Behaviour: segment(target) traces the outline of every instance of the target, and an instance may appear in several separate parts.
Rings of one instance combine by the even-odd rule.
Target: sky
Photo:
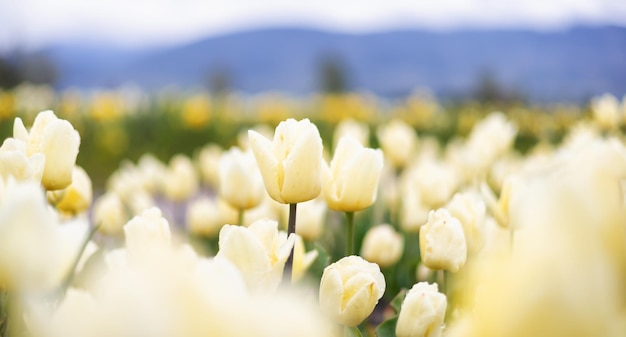
[[[257,28],[281,26],[298,26],[357,33],[404,28],[422,28],[438,30],[465,28],[519,28],[543,30],[563,29],[574,24],[610,24],[626,26],[626,0],[316,0],[312,1],[296,0],[59,0],[0,0],[0,51],[17,48],[32,50],[63,42],[85,42],[132,48],[182,44],[209,36]]]

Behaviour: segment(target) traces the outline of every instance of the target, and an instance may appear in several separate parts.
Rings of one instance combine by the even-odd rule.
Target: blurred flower
[[[477,252],[482,246],[484,242],[484,219],[486,215],[486,207],[485,203],[479,194],[472,191],[460,193],[455,194],[451,200],[447,205],[446,208],[453,217],[457,218],[463,227],[468,252],[473,253]]]
[[[350,212],[358,211],[367,208],[375,202],[380,178],[383,166],[383,156],[380,150],[365,148],[351,137],[345,137],[340,140],[332,160],[329,166],[324,165],[322,177],[323,193],[329,208],[339,211]]]
[[[190,202],[187,207],[187,228],[192,234],[205,237],[215,237],[219,232],[222,227],[226,224],[231,224],[237,222],[237,211],[225,202],[223,200],[204,197]]]
[[[357,141],[364,147],[367,147],[369,144],[369,128],[367,124],[351,119],[344,119],[336,126],[333,138],[334,142],[333,148],[336,149],[339,143],[339,140],[345,136],[350,136]]]
[[[18,180],[30,180],[40,182],[42,178],[46,159],[44,155],[40,153],[36,153],[30,156],[27,156],[26,143],[20,140],[12,138],[6,138],[0,148],[0,176],[7,177],[11,176]]]
[[[429,284],[425,282],[421,282],[414,285],[408,292],[404,298],[398,318],[395,332],[398,337],[436,337],[442,335],[442,330],[447,304],[446,296],[438,291],[437,284]]]
[[[62,190],[49,191],[47,195],[57,209],[63,212],[71,214],[77,214],[86,211],[91,205],[93,195],[92,194],[92,181],[82,167],[75,166],[72,175],[72,183],[66,188]]]
[[[418,232],[421,226],[428,220],[428,216],[430,209],[422,202],[421,193],[418,189],[405,186],[403,189],[402,193],[400,213],[400,224],[403,230],[407,232]]]
[[[606,94],[594,98],[591,103],[591,108],[594,121],[602,130],[613,130],[618,128],[621,119],[620,104],[616,97],[610,94]]]
[[[264,196],[264,185],[253,155],[250,151],[246,152],[242,152],[239,148],[234,147],[222,154],[219,163],[219,194],[222,199],[238,210],[246,210],[254,207],[260,204]]]
[[[108,235],[116,235],[121,234],[124,225],[129,219],[126,209],[123,203],[117,195],[117,194],[108,192],[98,198],[94,204],[93,213],[93,223],[97,226],[99,231]]]
[[[293,267],[292,278],[292,282],[296,282],[302,278],[318,256],[318,250],[312,250],[308,252],[305,251],[305,246],[302,237],[296,235],[296,238],[294,248]]]
[[[351,327],[359,324],[371,314],[379,299],[383,296],[385,289],[385,279],[377,264],[368,262],[361,257],[352,255],[341,259],[325,268],[320,284],[319,301],[322,311],[327,315],[340,324]]]
[[[395,168],[403,168],[412,158],[416,154],[418,139],[415,130],[410,126],[397,118],[387,124],[379,126],[377,130],[377,136],[381,147],[385,156]]]
[[[229,259],[240,270],[250,290],[257,291],[272,291],[276,289],[281,281],[285,263],[295,243],[295,235],[287,236],[285,232],[278,232],[278,222],[269,220],[259,220],[248,227],[225,225],[221,230],[219,236],[219,250],[217,257]]]
[[[385,224],[382,225],[374,226],[367,232],[364,238],[361,250],[361,256],[368,261],[376,263],[383,268],[392,266],[400,259],[404,250],[404,239],[401,234],[395,231],[391,225]]]
[[[22,121],[19,117],[15,119],[14,128],[14,137],[26,143],[28,156],[38,153],[42,153],[46,157],[42,180],[42,185],[48,190],[54,190],[66,188],[71,183],[72,175],[72,170],[75,164],[79,149],[80,141],[80,136],[78,133],[68,121],[57,118],[52,111],[48,110],[39,113],[36,118],[30,131],[27,131]]]
[[[201,176],[205,184],[215,189],[217,189],[219,182],[218,172],[219,164],[218,164],[222,153],[222,149],[218,145],[214,144],[208,144],[201,149],[198,155],[197,161],[198,163]]]
[[[296,233],[305,240],[309,241],[313,241],[319,238],[323,231],[325,226],[325,217],[327,209],[326,203],[320,199],[316,199],[309,201],[298,204],[298,214],[296,218]]]
[[[194,129],[201,129],[207,125],[210,119],[211,115],[211,102],[208,96],[204,95],[196,95],[187,99],[184,103],[182,107],[182,118],[185,126]]]
[[[310,200],[320,195],[321,187],[322,141],[317,127],[307,119],[299,121],[288,119],[279,124],[275,131],[273,142],[254,131],[250,129],[249,134],[251,146],[262,175],[265,186],[270,196],[275,200],[282,203],[297,203]]]
[[[433,276],[435,271],[425,266],[424,264],[420,263],[416,269],[416,273],[415,273],[417,281],[429,281],[431,280]]]
[[[432,209],[443,206],[450,198],[458,186],[458,181],[456,173],[454,169],[445,163],[437,160],[427,159],[412,166],[405,172],[404,181],[406,188],[417,188],[420,192],[421,202],[426,206]]]
[[[161,211],[158,208],[154,207],[144,211],[141,215],[133,217],[124,227],[126,246],[130,255],[142,258],[171,245],[171,234],[167,220],[162,217]]]
[[[454,218],[447,209],[440,209],[429,212],[428,222],[420,228],[420,250],[423,263],[428,267],[432,269],[441,269],[456,272],[465,264],[467,252],[467,248],[462,226],[458,219]]]
[[[189,198],[198,190],[198,178],[194,167],[190,159],[184,155],[178,154],[173,157],[170,161],[168,170],[165,177],[164,184],[164,192],[167,198],[173,201],[179,202]]]

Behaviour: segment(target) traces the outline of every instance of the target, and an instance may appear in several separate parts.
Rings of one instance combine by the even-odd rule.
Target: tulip
[[[200,173],[203,181],[206,185],[213,188],[217,188],[219,184],[218,171],[219,166],[218,163],[222,153],[222,149],[218,145],[214,144],[208,144],[201,149],[198,155],[197,160],[199,168]]]
[[[198,179],[196,171],[191,161],[188,157],[179,154],[171,158],[169,165],[169,169],[164,179],[164,190],[165,194],[170,200],[178,202],[182,201],[192,196],[196,191],[198,187]]]
[[[77,214],[87,210],[90,206],[92,201],[92,185],[91,180],[82,167],[76,166],[73,171],[72,178],[72,182],[65,190],[48,191],[48,197],[53,200],[53,202],[58,210],[70,214]]]
[[[273,199],[281,203],[293,204],[313,199],[320,194],[321,186],[322,141],[317,127],[307,119],[299,121],[288,119],[279,124],[275,131],[273,142],[253,130],[249,131],[250,144],[262,175],[266,190]]]
[[[383,156],[380,150],[365,148],[357,141],[351,137],[343,137],[339,142],[330,166],[324,166],[323,175],[323,193],[329,207],[334,210],[348,212],[363,210],[375,202],[380,178],[383,166]]]
[[[278,222],[270,220],[259,220],[248,227],[225,225],[219,233],[219,249],[217,257],[229,259],[241,272],[250,290],[267,290],[271,291],[277,288],[281,280],[285,264],[294,246],[295,240],[295,234],[287,236],[285,232],[278,232]]]
[[[337,125],[335,130],[333,138],[334,142],[334,148],[336,149],[340,139],[344,136],[350,135],[355,139],[363,146],[368,146],[369,142],[369,128],[366,124],[356,121],[352,119],[345,119]]]
[[[166,219],[162,217],[161,211],[158,208],[154,207],[146,210],[140,215],[136,216],[127,223],[124,227],[126,246],[128,250],[129,254],[138,256],[142,258],[147,257],[155,251],[159,251],[166,247],[170,247],[171,243],[171,233],[169,228],[169,224]]]
[[[296,221],[296,233],[304,239],[309,241],[313,241],[319,238],[323,231],[324,227],[324,222],[327,209],[326,203],[320,199],[316,199],[308,202],[301,203],[299,209],[299,215]]]
[[[363,241],[363,245],[361,251],[361,256],[367,260],[376,263],[381,267],[389,267],[396,263],[402,255],[404,247],[404,240],[401,234],[395,231],[391,225],[385,224],[372,227],[366,234]]]
[[[448,209],[452,216],[458,219],[463,227],[467,247],[469,252],[475,253],[482,247],[484,239],[484,221],[486,214],[486,205],[480,195],[474,192],[456,193],[448,204],[447,203],[446,209]]]
[[[378,128],[377,133],[378,139],[386,158],[388,158],[393,166],[397,168],[401,168],[405,166],[415,154],[417,147],[418,140],[417,135],[413,128],[404,122],[396,119]]]
[[[7,177],[11,176],[18,180],[26,180],[41,181],[45,164],[45,156],[40,153],[33,154],[32,156],[28,156],[26,152],[26,143],[20,140],[12,138],[7,138],[0,148],[0,176]]]
[[[323,273],[320,285],[319,302],[323,312],[338,323],[351,327],[358,325],[371,314],[379,299],[383,296],[385,289],[385,279],[377,264],[368,262],[359,256],[348,256],[326,267]]]
[[[302,237],[296,235],[296,239],[294,247],[294,260],[292,277],[292,281],[296,282],[302,278],[318,256],[318,250],[312,250],[308,252],[305,251],[305,246]]]
[[[14,125],[14,137],[27,143],[27,152],[29,156],[38,153],[44,154],[46,158],[42,179],[42,185],[48,190],[54,190],[66,188],[71,183],[72,177],[72,170],[75,164],[79,150],[80,140],[80,135],[68,121],[57,118],[53,112],[49,110],[38,113],[30,132],[26,130],[25,126],[20,118],[16,118]]]
[[[93,223],[97,226],[99,231],[105,234],[112,235],[116,235],[121,234],[124,225],[128,220],[129,216],[123,203],[117,195],[113,193],[106,193],[97,199],[94,205],[93,214]]]
[[[242,152],[239,148],[233,147],[222,155],[219,162],[219,194],[221,198],[227,202],[233,207],[241,211],[255,207],[260,204],[264,196],[264,189],[262,177],[259,173],[253,154],[250,152]]]
[[[432,269],[445,270],[456,272],[465,264],[467,252],[467,248],[462,225],[459,220],[453,217],[448,210],[442,208],[429,213],[428,222],[420,228],[420,249],[423,262],[426,266]]]
[[[228,223],[234,223],[237,219],[237,211],[221,199],[212,199],[204,197],[190,202],[187,207],[187,229],[194,235],[205,237],[215,237],[223,226]]]
[[[619,102],[617,98],[610,94],[605,94],[601,96],[594,98],[591,103],[593,118],[596,124],[603,130],[614,130],[618,128],[620,120]]]
[[[443,323],[447,305],[446,296],[438,291],[437,284],[429,284],[425,282],[421,282],[414,285],[408,292],[403,301],[396,326],[396,336],[401,337],[436,337],[441,336]]]

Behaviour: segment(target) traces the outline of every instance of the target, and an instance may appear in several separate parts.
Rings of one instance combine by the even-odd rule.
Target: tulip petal
[[[249,130],[249,135],[250,145],[252,149],[258,166],[262,176],[265,187],[271,198],[281,203],[286,203],[281,196],[279,184],[282,179],[279,172],[279,163],[272,150],[272,143],[260,134],[252,130]]]
[[[312,200],[320,194],[321,190],[322,141],[318,130],[313,124],[312,127],[307,129],[300,137],[286,158],[283,162],[284,176],[281,193],[282,199],[289,203],[297,203]]]

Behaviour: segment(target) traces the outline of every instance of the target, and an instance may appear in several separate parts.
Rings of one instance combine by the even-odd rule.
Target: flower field
[[[607,95],[594,98],[586,105],[531,106],[477,102],[446,103],[420,92],[396,101],[361,93],[292,97],[274,93],[252,96],[169,91],[149,94],[132,87],[112,91],[56,92],[47,87],[23,85],[0,95],[0,336],[399,336],[499,337],[506,336],[626,336],[626,136],[626,100]]]

